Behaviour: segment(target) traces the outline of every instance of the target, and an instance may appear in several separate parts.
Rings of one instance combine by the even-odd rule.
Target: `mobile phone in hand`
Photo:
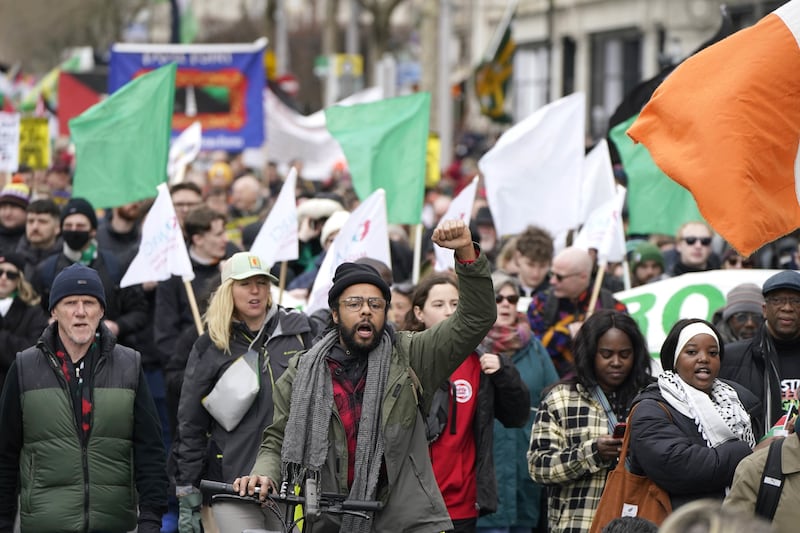
[[[627,424],[623,422],[620,422],[615,425],[612,435],[615,438],[622,438],[624,437],[627,426]]]

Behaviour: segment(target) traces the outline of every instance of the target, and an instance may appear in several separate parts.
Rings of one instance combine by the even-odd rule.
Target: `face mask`
[[[69,231],[62,231],[62,236],[64,241],[70,249],[78,251],[82,249],[90,240],[90,231]]]

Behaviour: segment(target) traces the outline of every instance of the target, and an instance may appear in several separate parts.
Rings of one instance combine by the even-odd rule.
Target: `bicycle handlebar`
[[[374,512],[382,510],[383,506],[381,501],[349,500],[346,495],[322,492],[318,497],[316,504],[321,512],[338,512],[357,511]],[[239,492],[235,491],[232,484],[205,480],[200,480],[200,491],[209,495],[222,494],[239,496]],[[269,492],[266,497],[274,502],[295,505],[304,505],[308,503],[308,507],[312,507],[312,502],[307,502],[307,497],[290,494],[280,494]],[[260,487],[256,486],[254,496],[246,495],[245,498],[257,498],[260,493]]]

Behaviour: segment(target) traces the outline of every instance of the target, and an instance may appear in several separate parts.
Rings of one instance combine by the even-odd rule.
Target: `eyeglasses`
[[[695,244],[699,241],[702,246],[710,246],[712,239],[711,237],[701,237],[690,236],[686,237],[683,237],[683,241],[690,245],[690,246]]]
[[[555,277],[558,282],[563,282],[565,278],[566,279],[580,274],[581,273],[562,274],[559,274],[551,271],[548,274],[548,278]]]
[[[382,311],[386,308],[387,302],[384,298],[374,297],[365,298],[360,296],[355,296],[342,299],[339,300],[339,304],[344,305],[347,310],[355,312],[361,310],[366,300],[366,302],[372,311]]]
[[[750,312],[737,312],[730,317],[734,322],[738,324],[743,325],[750,321],[757,325],[761,324],[763,321],[763,317],[761,314]]]
[[[777,307],[783,307],[788,303],[791,307],[796,308],[800,308],[800,297],[789,297],[785,296],[781,297],[777,296],[769,296],[765,298],[766,302],[771,305]]]
[[[7,270],[0,269],[0,276],[6,275],[5,276],[8,280],[13,281],[18,279],[20,275],[20,273],[18,272]]]
[[[499,304],[506,300],[510,304],[514,305],[518,303],[520,296],[515,294],[509,295],[505,295],[497,294],[495,298],[496,303]]]

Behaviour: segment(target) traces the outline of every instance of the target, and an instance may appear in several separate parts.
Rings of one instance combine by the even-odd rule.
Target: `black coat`
[[[38,305],[29,306],[19,299],[15,298],[5,317],[0,317],[0,392],[2,390],[6,374],[17,353],[34,345],[48,324],[48,318]]]
[[[670,495],[673,509],[695,500],[706,498],[722,500],[725,495],[725,488],[731,485],[736,467],[742,459],[753,452],[748,443],[740,440],[731,440],[713,448],[709,448],[693,420],[686,417],[670,406],[662,397],[657,383],[650,385],[634,399],[633,405],[638,405],[628,426],[631,432],[629,455],[631,472],[645,475]],[[760,412],[760,401],[742,386],[732,382],[728,382],[736,391],[743,405],[751,417]],[[669,416],[662,407],[669,411]]]
[[[760,416],[765,422],[765,427],[770,428],[783,414],[780,379],[778,371],[778,359],[773,341],[764,322],[753,338],[725,345],[725,354],[721,364],[719,377],[739,383],[755,395],[761,402],[762,412]],[[757,438],[764,433],[756,433]]]

